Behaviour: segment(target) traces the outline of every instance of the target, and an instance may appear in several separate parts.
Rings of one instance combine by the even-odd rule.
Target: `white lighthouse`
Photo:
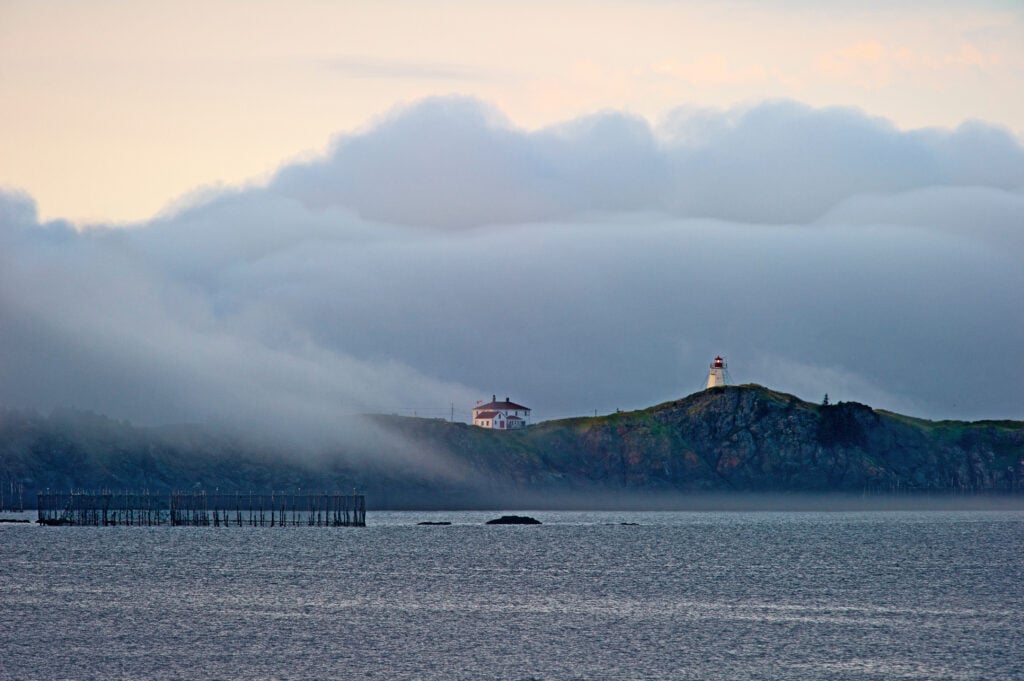
[[[725,374],[727,364],[725,360],[720,356],[716,356],[710,366],[706,389],[726,385]]]

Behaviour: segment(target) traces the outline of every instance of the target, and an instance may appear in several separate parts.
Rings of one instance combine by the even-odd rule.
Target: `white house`
[[[492,401],[486,404],[480,404],[473,409],[473,425],[485,428],[501,430],[512,430],[525,428],[530,411],[528,407],[511,402],[507,396],[503,402],[497,401],[496,396],[492,395]]]

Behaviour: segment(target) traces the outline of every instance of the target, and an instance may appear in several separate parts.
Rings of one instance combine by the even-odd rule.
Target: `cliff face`
[[[524,438],[547,464],[542,476],[560,473],[563,479],[645,489],[799,491],[941,491],[1020,490],[1024,481],[1024,422],[927,422],[878,411],[857,403],[816,405],[758,386],[731,386],[708,390],[655,408],[600,418],[546,423],[535,427]]]
[[[194,427],[179,429],[144,429],[90,415],[42,417],[0,413],[0,486],[22,483],[30,496],[37,488],[100,487],[160,490],[200,485],[208,489],[361,489],[379,506],[474,506],[499,500],[554,499],[557,494],[621,491],[628,494],[757,491],[763,492],[830,491],[863,492],[1024,492],[1024,422],[931,422],[879,411],[857,403],[817,405],[758,386],[731,386],[711,389],[648,409],[599,417],[545,422],[517,432],[499,432],[435,420],[382,416],[372,417],[378,426],[396,437],[380,438],[372,454],[355,456],[343,449],[302,461],[265,448],[257,453],[237,439]],[[439,454],[449,468],[444,474],[426,475],[409,467],[376,465],[374,461],[409,461],[424,451]]]

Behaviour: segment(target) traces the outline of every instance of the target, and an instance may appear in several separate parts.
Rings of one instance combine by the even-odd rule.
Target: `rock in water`
[[[506,515],[499,518],[487,521],[486,524],[491,525],[539,525],[541,522],[531,517],[526,516]]]

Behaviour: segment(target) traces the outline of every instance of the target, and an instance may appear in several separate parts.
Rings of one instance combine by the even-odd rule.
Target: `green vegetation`
[[[858,403],[813,404],[760,385],[718,387],[642,410],[540,423],[520,432],[497,432],[439,420],[388,416],[368,417],[377,432],[387,434],[358,450],[345,445],[302,454],[199,427],[140,428],[81,412],[59,412],[47,418],[18,412],[0,412],[0,485],[23,484],[28,495],[41,488],[119,488],[165,490],[198,486],[225,490],[314,489],[361,489],[379,506],[477,505],[503,499],[551,499],[553,495],[622,492],[647,494],[706,491],[987,492],[1019,493],[1024,487],[1024,421],[929,421],[876,410]]]

